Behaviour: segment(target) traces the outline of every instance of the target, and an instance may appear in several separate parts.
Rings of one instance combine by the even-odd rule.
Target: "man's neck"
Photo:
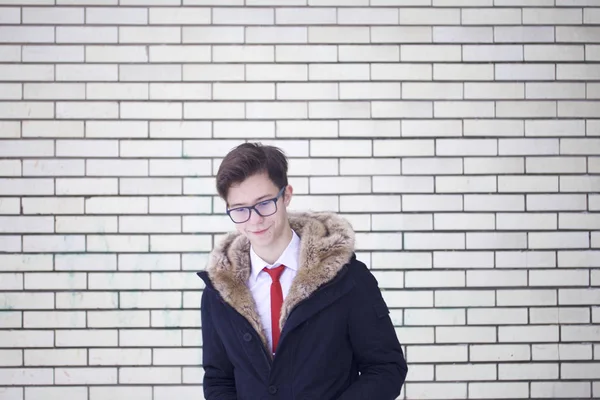
[[[276,240],[273,244],[267,247],[253,247],[254,252],[263,260],[269,264],[274,264],[288,246],[292,238],[293,234],[291,227],[288,226],[284,231],[281,237]]]

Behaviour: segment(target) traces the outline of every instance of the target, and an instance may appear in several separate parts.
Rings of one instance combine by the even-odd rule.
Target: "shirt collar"
[[[257,278],[259,273],[266,267],[275,267],[282,264],[291,269],[296,271],[298,267],[298,261],[300,245],[300,238],[293,229],[292,231],[292,238],[286,248],[274,264],[269,264],[256,254],[252,246],[250,247],[251,269],[251,274],[250,278],[254,282]]]

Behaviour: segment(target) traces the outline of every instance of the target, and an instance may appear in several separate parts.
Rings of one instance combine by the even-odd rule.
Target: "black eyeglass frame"
[[[253,209],[259,216],[264,217],[270,216],[276,213],[278,210],[277,202],[282,196],[287,186],[283,186],[279,191],[275,197],[263,200],[257,203],[252,206],[237,207],[229,209],[229,207],[226,211],[227,214],[234,223],[238,224],[247,222],[251,218]],[[241,209],[248,209],[249,211],[247,220],[241,221],[235,221],[231,215],[231,211],[239,210]],[[260,204],[266,203],[267,202],[273,202],[275,206],[275,210],[273,213],[265,214],[261,214],[259,210],[256,207]]]

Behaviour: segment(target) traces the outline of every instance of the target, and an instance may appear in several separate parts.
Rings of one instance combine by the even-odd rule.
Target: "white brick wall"
[[[600,2],[593,0],[0,0],[0,308],[0,400],[72,399],[77,400],[202,398],[200,299],[202,285],[193,272],[203,267],[210,248],[230,227],[214,188],[214,175],[225,152],[245,140],[258,140],[283,147],[290,157],[290,176],[297,192],[292,208],[341,211],[357,229],[357,251],[378,278],[411,368],[401,399],[493,399],[600,398],[600,64]]]

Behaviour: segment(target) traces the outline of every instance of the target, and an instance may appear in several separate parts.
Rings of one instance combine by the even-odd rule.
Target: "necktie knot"
[[[273,282],[278,282],[280,278],[280,277],[283,272],[285,268],[285,265],[281,265],[275,268],[269,268],[265,267],[264,270],[265,271],[270,275]]]

